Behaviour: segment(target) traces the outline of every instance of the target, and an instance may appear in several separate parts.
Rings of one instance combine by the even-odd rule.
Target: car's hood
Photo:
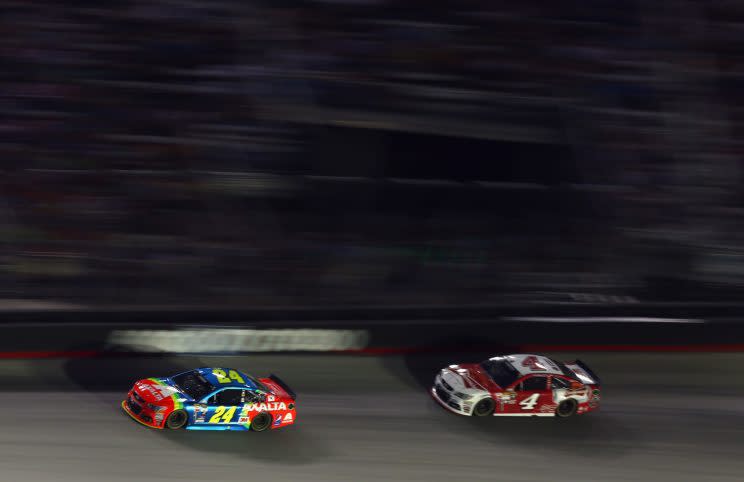
[[[500,389],[477,364],[461,364],[459,365],[451,365],[442,370],[441,376],[443,380],[449,384],[455,389],[462,392],[474,392],[479,391],[491,392]]]
[[[167,405],[172,403],[175,405],[191,399],[188,396],[179,391],[168,378],[148,378],[137,381],[134,386],[135,391],[145,402],[157,405]]]

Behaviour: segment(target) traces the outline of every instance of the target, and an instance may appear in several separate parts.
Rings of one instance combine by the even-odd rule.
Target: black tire
[[[188,422],[188,413],[184,410],[175,410],[169,414],[165,422],[165,427],[175,430],[185,427]]]
[[[252,431],[261,432],[267,430],[271,425],[273,421],[273,417],[269,413],[265,412],[261,412],[252,419],[250,427]]]
[[[573,416],[576,412],[578,407],[578,403],[573,399],[566,399],[561,402],[556,409],[556,416],[562,418],[567,418]]]
[[[472,413],[473,416],[482,417],[489,416],[493,414],[495,408],[495,404],[492,398],[486,398],[479,401],[475,406]]]

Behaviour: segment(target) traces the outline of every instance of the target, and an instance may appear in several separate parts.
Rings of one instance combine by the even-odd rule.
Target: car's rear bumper
[[[598,402],[588,402],[580,403],[578,407],[577,413],[578,415],[585,414],[597,411],[600,407]]]
[[[150,428],[161,429],[163,428],[157,425],[152,422],[149,422],[140,417],[132,412],[127,403],[127,400],[123,400],[121,404],[122,409],[133,419],[139,423]]]

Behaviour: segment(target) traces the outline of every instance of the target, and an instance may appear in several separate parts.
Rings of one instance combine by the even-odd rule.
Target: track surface
[[[0,480],[12,482],[75,481],[299,481],[567,481],[744,481],[744,378],[741,371],[744,355],[733,354],[562,354],[555,357],[569,360],[579,355],[604,378],[602,411],[572,420],[529,418],[475,420],[450,414],[433,403],[425,389],[437,367],[451,362],[477,360],[482,354],[415,357],[287,356],[267,355],[249,358],[174,358],[90,360],[0,361],[0,403],[3,425],[0,435]],[[153,431],[138,425],[121,412],[119,401],[136,378],[169,374],[176,369],[207,365],[237,367],[259,375],[277,372],[299,393],[297,426],[266,433]]]

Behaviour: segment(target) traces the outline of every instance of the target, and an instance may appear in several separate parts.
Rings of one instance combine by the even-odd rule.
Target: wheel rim
[[[263,413],[256,416],[253,421],[252,424],[254,431],[262,431],[269,427],[271,423],[271,416],[265,413]]]
[[[558,410],[559,415],[563,416],[567,416],[571,415],[575,407],[575,402],[564,402],[559,405]]]
[[[486,415],[492,410],[493,404],[490,400],[484,399],[477,403],[475,409],[475,413],[478,415]]]
[[[178,411],[180,412],[175,412],[169,416],[168,420],[168,424],[169,428],[177,429],[182,427],[186,422],[186,417],[185,413]]]

